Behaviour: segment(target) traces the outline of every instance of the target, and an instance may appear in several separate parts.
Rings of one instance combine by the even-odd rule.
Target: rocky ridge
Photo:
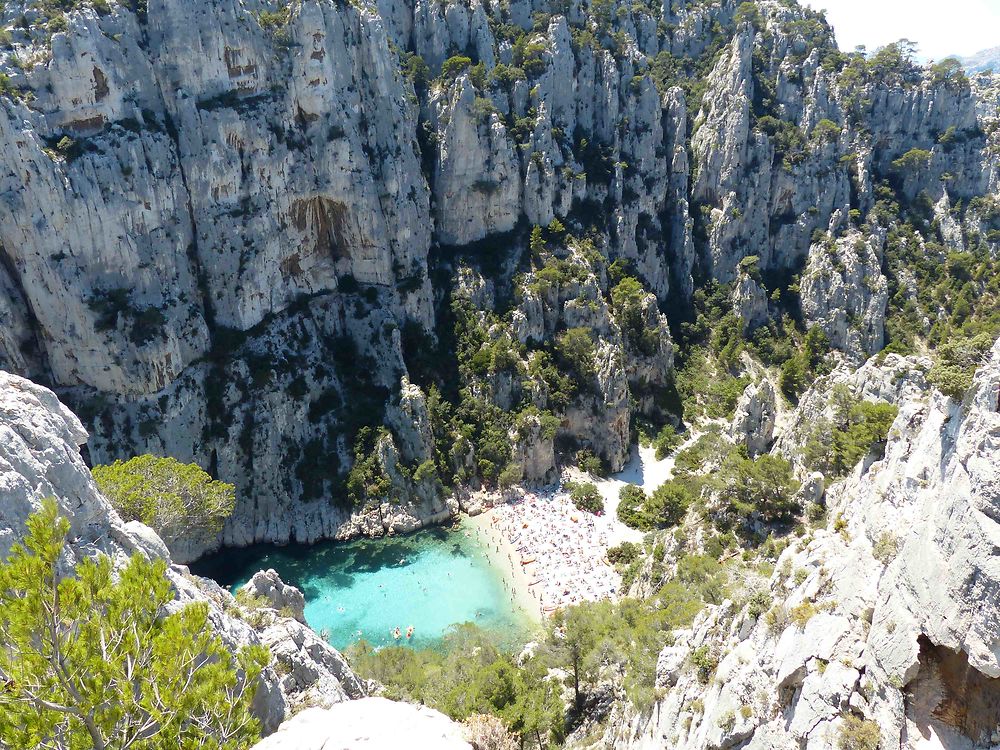
[[[366,687],[349,668],[341,655],[301,623],[301,593],[269,574],[259,574],[252,584],[252,595],[280,592],[283,598],[244,607],[227,591],[210,580],[191,575],[185,566],[172,563],[167,548],[153,531],[139,522],[124,523],[97,488],[78,451],[88,437],[79,420],[49,390],[21,378],[0,371],[0,431],[5,436],[0,451],[0,481],[5,489],[0,509],[0,557],[6,558],[13,544],[23,535],[25,519],[40,507],[43,498],[55,497],[60,512],[71,524],[63,563],[67,571],[82,559],[99,553],[109,556],[116,566],[124,564],[134,553],[150,559],[165,559],[177,606],[192,602],[207,602],[211,626],[232,651],[246,645],[264,644],[273,654],[272,665],[264,671],[253,705],[265,733],[273,732],[283,720],[304,705],[327,706],[366,695]],[[292,601],[292,617],[279,612]]]
[[[988,748],[1000,742],[996,708],[1000,699],[1000,643],[996,635],[996,590],[1000,577],[990,553],[998,540],[995,452],[1000,419],[1000,342],[996,343],[964,402],[958,403],[927,387],[924,361],[890,355],[882,365],[873,361],[854,373],[847,369],[836,371],[808,395],[777,441],[778,449],[801,421],[818,419],[831,389],[837,383],[868,399],[892,401],[900,406],[882,459],[862,461],[845,480],[826,490],[827,523],[791,542],[761,588],[703,611],[689,630],[677,631],[658,659],[655,682],[662,695],[651,710],[639,715],[619,706],[599,744],[604,747],[763,748],[837,747],[845,734],[858,731],[848,717],[860,716],[877,728],[882,747]],[[698,672],[704,654],[711,656],[710,670]]]

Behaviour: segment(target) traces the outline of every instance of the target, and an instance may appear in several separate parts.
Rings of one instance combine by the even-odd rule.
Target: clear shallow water
[[[523,642],[531,629],[530,617],[513,602],[503,574],[488,561],[473,531],[461,524],[450,529],[434,528],[398,537],[288,546],[261,545],[240,549],[230,549],[192,565],[192,571],[231,586],[234,591],[260,569],[274,568],[285,582],[300,587],[306,598],[305,617],[310,626],[340,650],[362,638],[376,646],[408,643],[418,648],[437,646],[449,626],[468,621],[495,632],[499,644],[511,647]],[[408,642],[404,634],[409,625],[414,626],[414,635]],[[403,635],[397,642],[390,631],[399,626]]]

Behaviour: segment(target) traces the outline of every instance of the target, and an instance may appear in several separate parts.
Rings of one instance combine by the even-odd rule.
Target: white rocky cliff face
[[[555,14],[541,1],[345,4],[314,0],[279,7],[255,2],[151,0],[140,13],[115,3],[101,13],[81,2],[51,34],[34,0],[19,0],[0,11],[12,44],[0,52],[0,70],[11,82],[0,100],[0,365],[54,386],[91,428],[90,459],[98,462],[149,451],[196,462],[239,488],[239,507],[217,543],[281,542],[403,530],[447,517],[454,511],[436,484],[412,482],[413,471],[435,448],[419,412],[396,404],[414,404],[413,341],[441,341],[455,253],[514,269],[529,227],[561,219],[581,235],[591,230],[604,260],[626,262],[648,291],[646,326],[657,327],[656,308],[684,307],[703,281],[739,282],[731,295],[749,330],[766,324],[779,314],[775,283],[801,274],[802,315],[856,362],[883,346],[887,288],[882,272],[883,230],[869,218],[880,180],[897,180],[901,195],[930,202],[951,245],[966,244],[972,224],[951,218],[952,209],[997,188],[996,151],[988,148],[987,87],[940,79],[926,70],[851,80],[826,64],[833,45],[829,29],[808,10],[762,0],[756,20],[736,20],[737,2],[621,6],[609,19],[577,2]],[[665,323],[657,352],[638,352],[608,330],[602,311],[568,303],[566,293],[597,303],[590,281],[545,298],[528,294],[515,305],[514,329],[521,343],[550,344],[557,325],[593,325],[600,341],[594,396],[559,409],[560,439],[581,444],[615,468],[623,461],[633,415],[652,413],[673,361]],[[388,416],[392,434],[381,449],[392,491],[354,503],[344,501],[343,481],[356,460],[358,427],[379,428]],[[516,467],[531,482],[552,475],[547,457],[532,462],[523,451]],[[903,175],[892,165],[908,148],[927,151],[926,165]],[[671,59],[704,76],[704,95],[683,88]],[[740,274],[742,260],[757,257],[760,281]],[[517,386],[488,394],[502,409]],[[472,472],[483,457],[466,454]]]
[[[849,382],[869,398],[887,397],[901,405],[882,461],[863,461],[848,478],[826,492],[830,524],[788,547],[766,587],[765,606],[727,602],[703,611],[690,630],[674,633],[673,644],[662,651],[657,668],[657,684],[665,695],[649,713],[637,717],[622,713],[604,738],[608,746],[638,748],[823,748],[838,747],[846,717],[853,713],[876,723],[883,748],[986,748],[1000,743],[1000,639],[996,631],[999,576],[995,552],[1000,535],[996,457],[1000,432],[1000,345],[998,341],[964,403],[957,403],[895,373],[920,367],[920,361],[896,358],[883,367],[871,364]],[[719,659],[717,668],[702,683],[691,661],[693,651],[702,647]]]

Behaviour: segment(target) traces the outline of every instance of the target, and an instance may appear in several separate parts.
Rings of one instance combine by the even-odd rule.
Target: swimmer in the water
[[[397,626],[392,632],[393,638],[397,640],[401,637],[401,632],[399,627]]]
[[[406,638],[409,639],[412,637],[414,630],[414,626],[410,625],[407,629],[406,634]]]

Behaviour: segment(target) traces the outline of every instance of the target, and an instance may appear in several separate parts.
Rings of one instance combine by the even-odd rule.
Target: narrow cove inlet
[[[285,582],[301,588],[306,600],[305,615],[308,624],[339,650],[363,639],[375,647],[408,644],[418,648],[436,647],[451,626],[469,621],[494,634],[499,645],[514,647],[530,638],[535,620],[518,597],[510,573],[492,560],[486,545],[472,523],[466,520],[447,527],[434,527],[399,536],[305,545],[262,545],[224,550],[191,566],[194,573],[212,578],[236,592],[257,570],[274,568]],[[412,637],[405,636],[412,625]]]

